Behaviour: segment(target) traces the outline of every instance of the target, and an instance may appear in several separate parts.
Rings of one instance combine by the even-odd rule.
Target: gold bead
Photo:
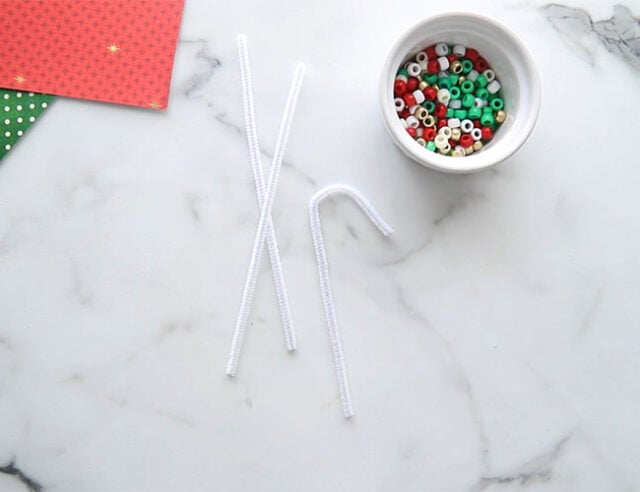
[[[498,110],[495,117],[495,122],[499,123],[503,123],[505,121],[506,117],[506,112],[503,110]]]
[[[466,76],[462,75],[461,75],[458,80],[458,84],[460,84],[464,81],[466,80]]]
[[[455,141],[457,141],[459,140],[461,136],[461,132],[460,128],[453,128],[451,132],[451,139]]]
[[[424,118],[424,126],[427,127],[432,127],[436,125],[435,118],[431,115],[429,115]]]
[[[474,150],[477,151],[481,150],[483,147],[483,143],[479,140],[474,142],[473,147]]]
[[[437,149],[440,154],[447,155],[450,151],[451,150],[450,146],[445,146],[447,147]]]
[[[473,145],[471,145],[465,148],[464,149],[465,155],[471,155],[474,151]]]
[[[459,60],[455,60],[451,63],[450,68],[450,69],[454,74],[458,74],[461,73],[462,69],[463,69],[462,64]]]
[[[454,150],[451,154],[451,156],[456,157],[461,157],[465,155],[462,151],[458,150]]]
[[[426,145],[426,141],[422,138],[417,138],[415,141],[422,146],[424,146]]]
[[[428,83],[427,82],[423,80],[418,84],[418,88],[421,90],[423,90],[427,88],[428,87]]]
[[[428,115],[428,113],[427,109],[423,107],[418,107],[420,108],[417,108],[414,114],[414,116],[420,120],[424,120]]]

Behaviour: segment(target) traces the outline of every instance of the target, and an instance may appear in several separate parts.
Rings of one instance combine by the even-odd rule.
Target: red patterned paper
[[[175,52],[184,0],[0,0],[0,87],[159,109],[166,108]]]

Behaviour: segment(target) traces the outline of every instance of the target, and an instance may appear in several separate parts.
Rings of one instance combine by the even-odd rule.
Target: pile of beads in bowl
[[[493,137],[495,131],[506,118],[500,83],[495,73],[477,50],[460,45],[451,45],[441,42],[419,52],[398,70],[394,84],[394,104],[401,122],[409,134],[420,145],[431,151],[451,156],[466,156],[481,150]]]

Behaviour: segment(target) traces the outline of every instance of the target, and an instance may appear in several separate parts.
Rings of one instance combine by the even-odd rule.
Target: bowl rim
[[[385,60],[381,73],[379,91],[380,107],[385,125],[393,140],[406,155],[422,165],[437,170],[454,173],[465,173],[483,170],[498,164],[512,155],[525,143],[536,124],[541,106],[541,81],[533,56],[524,43],[512,30],[497,20],[478,13],[462,11],[453,11],[426,17],[409,28],[398,38],[391,48]],[[498,31],[508,39],[515,49],[525,70],[530,87],[527,94],[531,109],[519,135],[510,140],[508,144],[493,148],[462,158],[456,158],[422,150],[398,123],[398,117],[393,102],[392,85],[388,84],[390,71],[396,72],[397,67],[392,66],[402,46],[418,32],[439,21],[452,18],[481,22]]]

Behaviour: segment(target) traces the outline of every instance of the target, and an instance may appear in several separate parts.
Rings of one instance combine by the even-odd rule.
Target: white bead
[[[464,119],[461,123],[460,128],[461,126],[461,130],[465,133],[468,133],[472,131],[474,127],[474,126],[473,122],[469,119]],[[451,119],[450,121],[449,119],[449,125],[450,123]]]
[[[435,47],[435,51],[438,56],[443,56],[448,54],[448,47],[446,43],[437,43]]]
[[[425,101],[425,96],[423,92],[419,90],[415,90],[413,93],[413,95],[418,105]]]
[[[476,98],[474,104],[475,107],[482,108],[486,106],[487,105],[487,101],[480,98]]]
[[[421,106],[416,104],[410,107],[409,108],[409,113],[412,115],[414,115],[418,108],[422,107]]]
[[[491,69],[486,69],[483,73],[487,80],[489,82],[493,81],[496,77],[495,72]]]
[[[402,81],[406,83],[408,80],[408,78],[406,76],[402,75],[397,75],[396,78],[396,80],[398,80]]]
[[[416,63],[409,63],[407,67],[407,71],[410,76],[416,77],[420,74],[421,70],[419,65]]]
[[[406,129],[408,128],[408,125],[406,119],[402,118],[400,120],[403,127]]]
[[[463,156],[465,152],[464,150],[464,147],[460,145],[456,145],[454,148],[454,150],[462,152]]]
[[[446,56],[442,56],[438,58],[438,61],[441,72],[442,71],[449,69],[450,63],[447,57]]]
[[[464,57],[464,56],[466,53],[466,47],[462,45],[454,45],[453,49],[453,53],[459,57]]]
[[[422,137],[424,129],[420,127],[419,126],[416,130],[417,137]]]
[[[446,78],[450,75],[445,71],[442,71],[438,73],[438,78]]]
[[[488,84],[487,87],[487,91],[492,94],[496,93],[500,90],[501,86],[498,80],[494,80]]]
[[[450,118],[446,121],[450,129],[459,128],[461,125],[461,123],[459,119],[457,118]]]
[[[447,154],[451,151],[451,147],[449,143],[446,143],[448,144],[444,147],[437,150],[442,154]]]
[[[403,99],[398,97],[394,99],[394,105],[396,109],[397,112],[401,112],[405,107],[406,106],[404,101]]]
[[[447,126],[444,126],[440,128],[438,132],[439,135],[442,135],[447,139],[451,138],[452,132],[451,128]]]
[[[427,62],[428,58],[426,52],[422,51],[421,51],[417,53],[416,57],[416,61],[419,63],[423,62]]]
[[[454,99],[450,100],[448,107],[454,109],[460,109],[462,106],[462,101],[459,99]]]
[[[439,89],[437,93],[437,100],[441,103],[447,106],[449,102],[451,98],[451,96],[449,91],[450,90],[442,88],[444,89]]]
[[[474,81],[476,80],[479,75],[479,72],[475,70],[471,70],[466,76],[467,80]]]
[[[449,145],[448,139],[445,135],[441,134],[437,134],[434,140],[435,145],[438,149],[442,149]]]
[[[407,124],[409,128],[418,128],[420,125],[420,123],[418,119],[414,116],[409,116],[406,120]]]
[[[420,67],[422,73],[427,71],[427,60],[422,60],[417,62]]]
[[[474,141],[478,141],[481,140],[482,137],[482,133],[480,128],[473,128],[470,133],[470,134]]]

